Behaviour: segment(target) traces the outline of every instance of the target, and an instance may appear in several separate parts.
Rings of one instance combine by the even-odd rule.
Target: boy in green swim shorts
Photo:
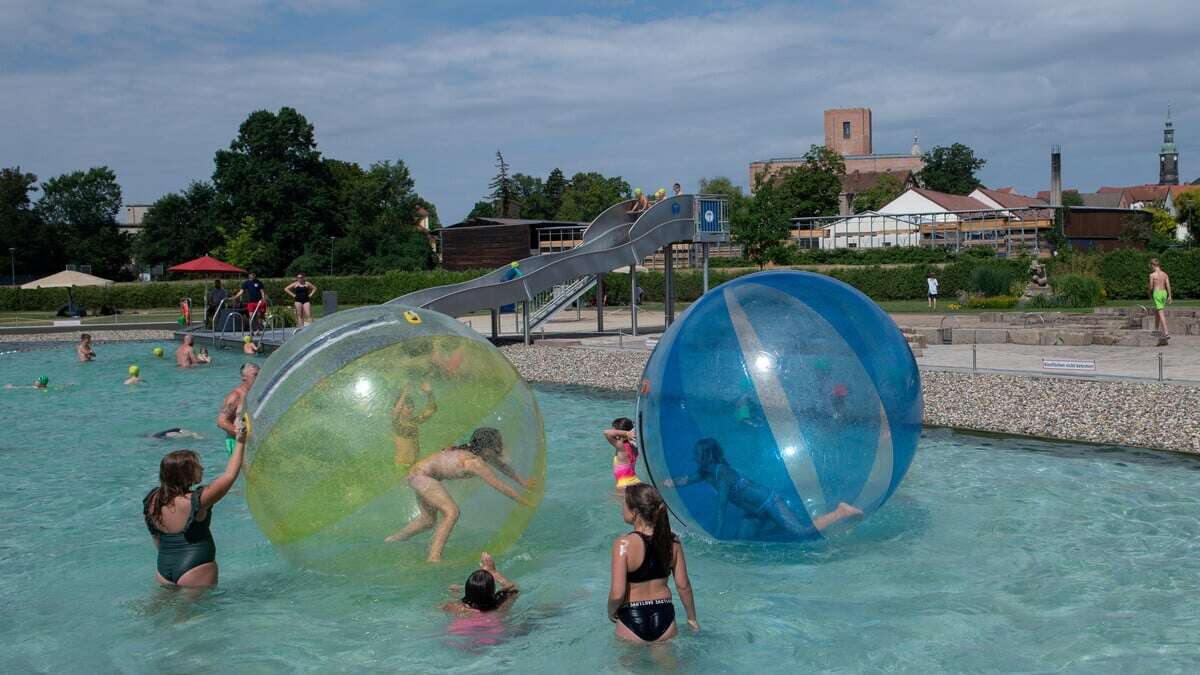
[[[1173,301],[1169,277],[1162,269],[1158,259],[1154,258],[1150,262],[1151,270],[1148,283],[1148,290],[1154,303],[1157,330],[1165,338],[1169,338],[1168,326],[1165,316],[1165,307]]]

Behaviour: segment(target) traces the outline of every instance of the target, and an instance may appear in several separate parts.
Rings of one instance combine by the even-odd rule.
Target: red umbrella
[[[205,312],[207,311],[208,295],[207,281],[209,273],[222,274],[232,274],[245,273],[245,270],[206,255],[167,269],[171,272],[204,273],[205,277],[204,304]]]
[[[169,268],[168,271],[173,272],[216,273],[245,273],[246,271],[233,265],[224,262],[207,255],[189,261]]]

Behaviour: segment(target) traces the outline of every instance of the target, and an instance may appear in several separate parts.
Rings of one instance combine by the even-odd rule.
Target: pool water
[[[190,446],[201,452],[210,476],[220,471],[226,457],[213,419],[222,396],[235,385],[241,355],[218,351],[213,367],[184,372],[150,355],[153,343],[101,344],[96,363],[77,364],[70,346],[0,354],[0,385],[50,376],[52,390],[0,389],[0,478],[0,671],[102,672],[297,671],[487,672],[644,671],[673,666],[681,672],[942,671],[1194,672],[1200,664],[1200,461],[1146,452],[928,431],[904,485],[882,510],[848,535],[814,546],[713,544],[684,535],[702,630],[655,650],[617,644],[605,615],[610,540],[627,529],[611,496],[610,455],[598,432],[614,417],[632,413],[632,398],[562,387],[537,388],[548,427],[549,466],[546,498],[526,534],[497,563],[523,590],[495,646],[447,635],[448,618],[437,609],[470,568],[449,566],[407,572],[385,582],[332,577],[291,567],[260,535],[248,513],[241,484],[215,509],[214,526],[222,585],[195,602],[153,585],[154,551],[140,516],[141,498],[155,483],[158,460],[167,450]],[[202,432],[204,441],[155,441],[146,435],[176,425]],[[141,364],[146,383],[136,389],[120,384],[129,363]]]

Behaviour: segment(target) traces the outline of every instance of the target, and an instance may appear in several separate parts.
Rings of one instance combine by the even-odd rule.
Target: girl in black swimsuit
[[[312,284],[307,282],[303,274],[297,274],[293,283],[284,288],[285,292],[293,298],[295,307],[297,327],[302,327],[312,323],[311,308],[311,297],[316,291],[316,287]]]
[[[637,484],[626,487],[623,514],[624,520],[634,526],[634,531],[614,541],[611,561],[611,583],[608,607],[609,619],[618,623],[615,634],[621,639],[644,642],[661,642],[676,636],[675,611],[667,581],[673,573],[676,587],[687,614],[687,623],[694,631],[699,629],[682,543],[671,532],[665,504],[657,490],[648,484]]]

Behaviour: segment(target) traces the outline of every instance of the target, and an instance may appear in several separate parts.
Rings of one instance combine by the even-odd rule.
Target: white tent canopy
[[[113,281],[77,271],[66,270],[23,284],[20,289],[29,290],[43,288],[66,288],[92,286],[104,286],[113,285]]]

